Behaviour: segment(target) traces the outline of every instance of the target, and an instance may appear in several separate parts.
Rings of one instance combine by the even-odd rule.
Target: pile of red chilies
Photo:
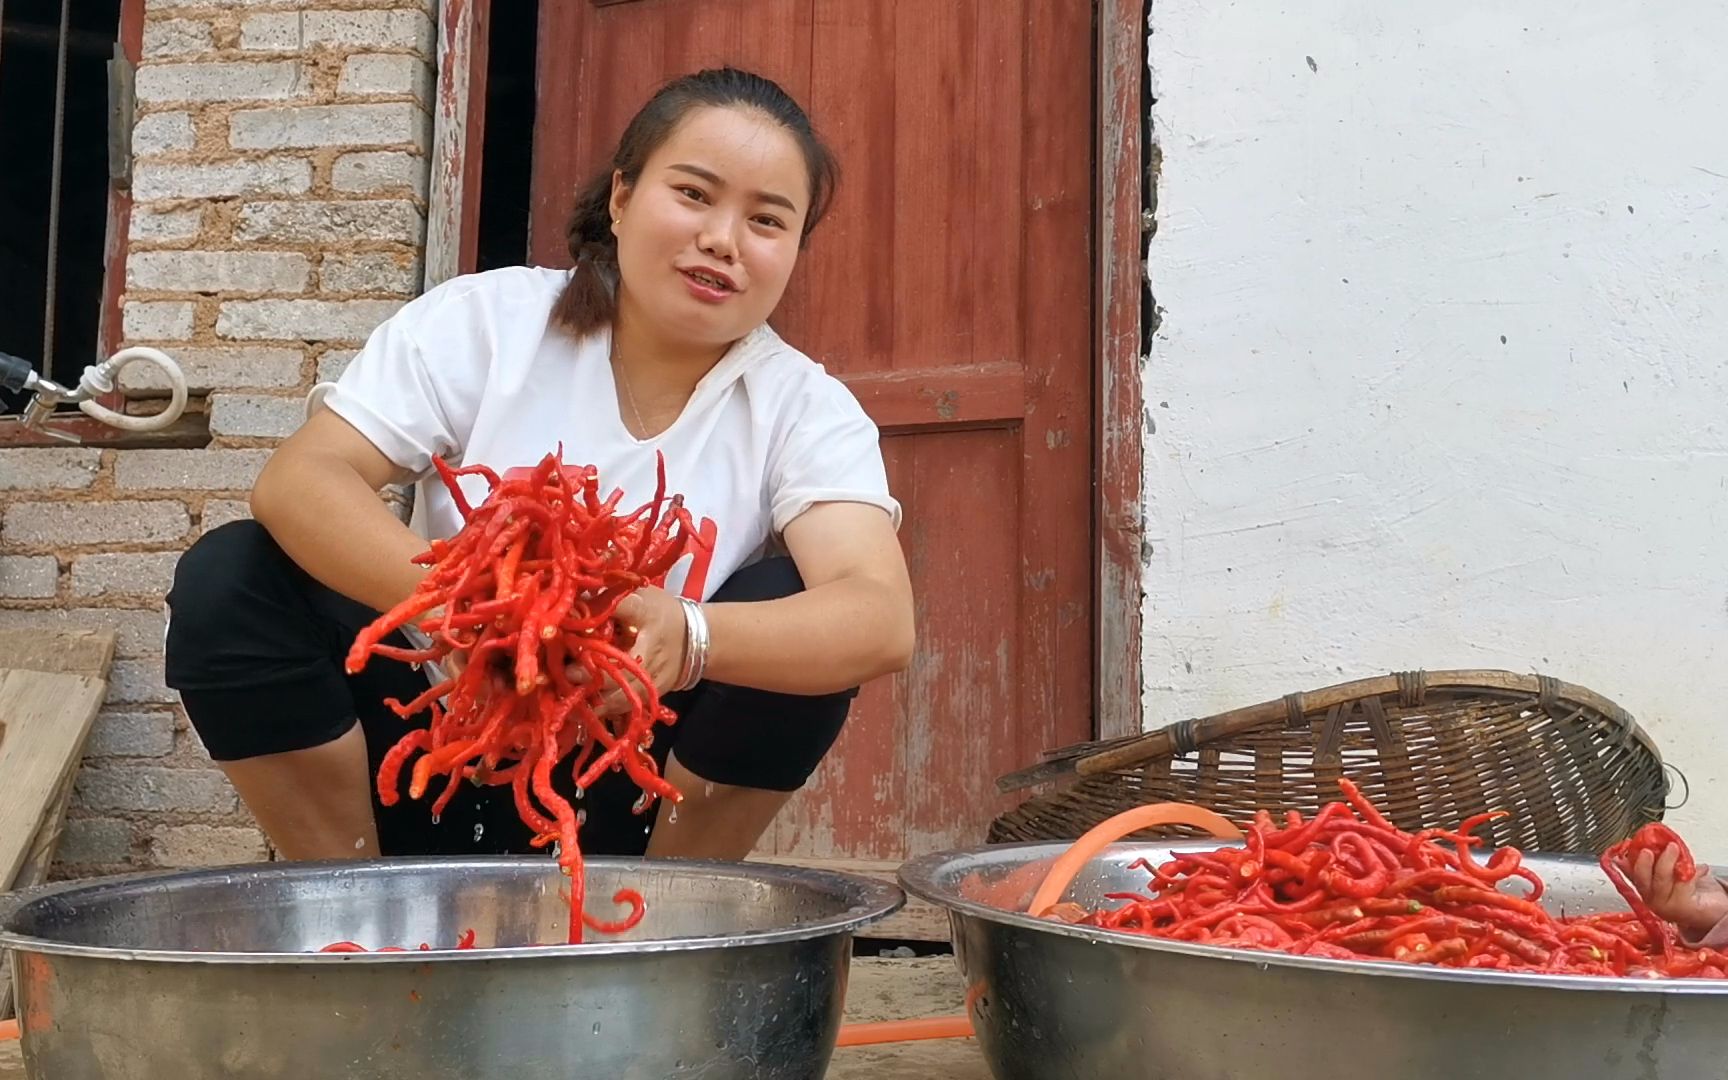
[[[1545,886],[1514,847],[1501,847],[1481,862],[1471,851],[1485,842],[1471,833],[1504,812],[1469,817],[1455,830],[1428,829],[1414,834],[1395,828],[1349,780],[1339,780],[1347,801],[1327,804],[1310,820],[1292,811],[1281,828],[1262,810],[1240,847],[1177,855],[1155,868],[1142,859],[1135,866],[1153,874],[1149,895],[1109,894],[1123,906],[1091,913],[1063,904],[1050,914],[1067,921],[1170,939],[1339,959],[1382,959],[1451,967],[1584,975],[1728,978],[1728,953],[1682,946],[1675,927],[1656,916],[1627,880],[1624,869],[1641,849],[1659,853],[1671,842],[1681,846],[1677,875],[1689,881],[1697,866],[1675,833],[1654,823],[1601,855],[1601,866],[1632,909],[1626,912],[1556,917],[1537,904]],[[1519,896],[1499,887],[1515,880],[1527,886]]]
[[[644,585],[660,585],[697,533],[680,496],[666,497],[663,460],[653,501],[631,512],[618,512],[621,490],[602,500],[595,468],[564,468],[559,450],[530,471],[504,479],[481,464],[453,470],[434,461],[466,524],[452,538],[436,540],[414,561],[430,569],[412,595],[362,631],[347,658],[346,669],[355,674],[375,655],[415,663],[438,661],[461,649],[467,665],[409,702],[386,702],[404,719],[431,709],[430,726],[411,730],[388,752],[377,774],[377,791],[384,806],[396,804],[401,770],[413,759],[408,788],[410,798],[421,799],[434,777],[446,778],[430,812],[441,814],[462,783],[512,786],[517,811],[535,834],[535,847],[557,844],[559,866],[571,877],[569,942],[580,943],[584,925],[600,933],[623,933],[642,919],[643,899],[635,890],[621,889],[612,899],[632,909],[617,922],[602,922],[586,913],[578,832],[581,816],[552,785],[553,769],[568,758],[578,793],[609,771],[624,770],[644,793],[635,810],[645,812],[659,797],[681,800],[648,753],[654,723],[673,719],[630,649],[634,643],[613,617],[620,602]],[[411,621],[433,641],[430,647],[416,651],[382,644],[383,638]],[[462,475],[482,475],[491,492],[478,508],[470,505],[456,481]],[[602,693],[620,687],[631,706],[627,716],[608,718],[598,712]],[[569,665],[583,674],[572,680]]]

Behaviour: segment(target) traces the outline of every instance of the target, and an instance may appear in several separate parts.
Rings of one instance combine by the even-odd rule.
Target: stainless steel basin
[[[1443,970],[1394,963],[1335,961],[1178,943],[1039,920],[1022,914],[1042,871],[1066,844],[1000,845],[931,855],[904,865],[899,878],[907,891],[948,909],[973,1025],[991,1068],[999,1079],[1213,1080],[1268,1077],[1290,1080],[1700,1080],[1728,1076],[1728,982],[1524,975]],[[1217,842],[1114,845],[1085,870],[1064,897],[1090,906],[1112,906],[1107,891],[1143,891],[1148,875],[1127,865],[1141,856],[1161,862],[1171,850],[1213,850]],[[1549,909],[1579,913],[1624,908],[1593,860],[1529,855],[1525,861],[1547,881]]]
[[[891,885],[841,874],[756,864],[596,859],[588,862],[589,911],[611,917],[605,898],[624,885],[644,894],[648,914],[633,932],[577,946],[563,945],[568,913],[562,878],[547,858],[501,858],[274,864],[135,876],[27,891],[0,898],[0,947],[11,949],[25,1061],[35,1076],[124,1080],[201,1080],[205,1078],[464,1078],[592,1077],[820,1078],[837,1037],[853,932],[899,908],[905,897]],[[435,946],[431,952],[320,954],[312,950],[344,938],[367,945]],[[476,930],[479,950],[451,949],[466,929]]]

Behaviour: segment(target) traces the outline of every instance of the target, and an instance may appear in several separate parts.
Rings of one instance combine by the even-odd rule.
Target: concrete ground
[[[925,958],[895,959],[858,957],[853,961],[847,995],[845,1019],[851,1023],[958,1015],[963,1009],[964,986],[951,955]],[[902,1080],[913,1077],[947,1080],[990,1080],[991,1075],[973,1039],[944,1039],[909,1043],[837,1048],[827,1075],[828,1080]]]
[[[855,958],[848,989],[846,1020],[861,1022],[956,1015],[962,1008],[963,986],[950,956],[911,959]],[[837,1048],[827,1076],[829,1080],[900,1080],[917,1077],[945,1080],[990,1080],[990,1074],[972,1039]],[[0,1080],[26,1080],[16,1042],[0,1042]]]

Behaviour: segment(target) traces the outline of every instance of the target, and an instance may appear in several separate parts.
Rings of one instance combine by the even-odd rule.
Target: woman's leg
[[[697,687],[682,705],[665,771],[668,780],[685,795],[681,804],[661,804],[647,849],[649,856],[743,860],[792,795],[804,784],[838,736],[857,690],[819,696],[792,695],[706,682]],[[752,602],[781,598],[803,591],[803,582],[790,558],[768,559],[742,569],[716,591],[715,601]]]
[[[282,856],[289,859],[372,857],[380,851],[368,788],[366,745],[341,674],[329,664],[328,632],[309,603],[292,563],[256,521],[238,521],[207,533],[180,558],[168,600],[169,620],[166,648],[166,682],[179,691],[197,734]]]
[[[348,677],[342,665],[354,637],[377,613],[322,586],[299,568],[256,521],[239,521],[211,531],[180,559],[170,596],[165,681],[179,693],[196,732],[283,858],[293,859],[527,850],[526,828],[517,821],[507,788],[480,789],[466,786],[438,821],[429,810],[436,788],[420,801],[401,798],[393,808],[380,805],[373,780],[384,753],[412,727],[426,725],[425,715],[406,722],[390,711],[384,699],[411,700],[427,687],[426,675],[406,664],[374,657],[360,674]]]

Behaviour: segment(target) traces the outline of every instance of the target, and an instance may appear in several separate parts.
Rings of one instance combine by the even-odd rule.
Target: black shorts
[[[348,676],[342,667],[352,641],[378,613],[321,585],[291,560],[262,526],[247,519],[222,526],[201,538],[179,561],[170,595],[166,656],[166,684],[179,692],[190,721],[211,757],[219,762],[321,746],[361,724],[374,777],[385,753],[413,726],[426,726],[429,712],[404,722],[383,701],[410,701],[428,687],[427,674],[403,662],[374,657],[359,674]],[[657,727],[650,751],[663,768],[673,746],[683,767],[714,783],[789,792],[802,786],[838,736],[857,689],[824,696],[791,695],[705,681],[664,701],[679,719]],[[511,788],[465,785],[436,821],[429,808],[440,789],[436,782],[419,802],[406,797],[406,768],[401,800],[384,808],[373,785],[372,800],[383,855],[530,853],[530,832],[513,805]],[[636,856],[645,851],[654,813],[632,813],[640,792],[624,772],[609,772],[578,800],[569,768],[554,770],[554,787],[586,812],[581,834],[584,852]],[[773,599],[801,592],[803,583],[790,559],[773,557],[741,569],[715,592],[714,601],[743,602]],[[399,632],[385,641],[407,647]]]

